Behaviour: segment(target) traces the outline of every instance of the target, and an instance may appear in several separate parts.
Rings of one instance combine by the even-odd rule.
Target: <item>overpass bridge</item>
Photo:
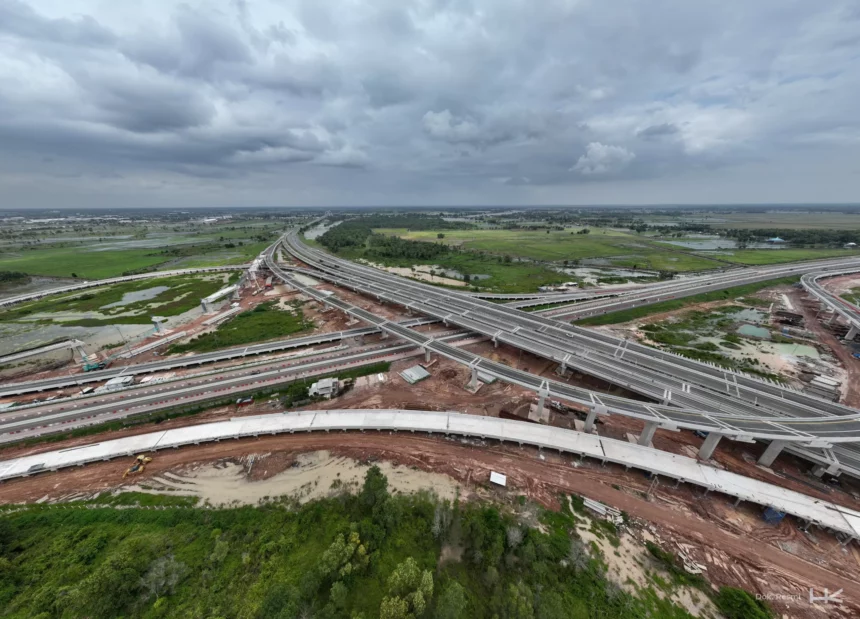
[[[766,437],[772,444],[761,461],[768,465],[782,449],[788,448],[816,463],[820,474],[826,472],[838,474],[842,469],[860,476],[860,453],[843,445],[833,448],[832,434],[828,429],[841,424],[836,417],[855,427],[847,431],[846,442],[860,441],[860,428],[852,423],[860,411],[820,400],[773,383],[653,349],[508,308],[427,286],[356,265],[302,246],[294,234],[284,238],[287,250],[317,269],[317,276],[438,318],[492,336],[496,339],[555,361],[563,368],[572,367],[649,396],[663,403],[681,406],[698,414],[719,413],[782,424],[813,436],[820,440],[803,440]],[[721,437],[743,440],[764,440],[764,433],[723,432],[712,426],[708,429],[675,424],[712,433],[701,451],[702,457],[709,457]],[[809,267],[793,265],[754,273],[753,277],[770,278]],[[647,443],[657,427],[673,427],[652,415],[639,439]],[[683,285],[700,287],[703,282],[693,281]],[[726,287],[728,283],[721,281],[716,286]]]

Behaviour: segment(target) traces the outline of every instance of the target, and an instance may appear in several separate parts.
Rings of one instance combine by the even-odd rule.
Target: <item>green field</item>
[[[770,612],[739,590],[725,589],[716,594],[702,577],[685,574],[674,555],[651,543],[647,583],[630,593],[611,581],[599,547],[582,543],[576,526],[590,527],[596,536],[617,546],[619,534],[612,523],[589,520],[579,497],[561,498],[578,506],[578,511],[550,512],[522,501],[522,515],[485,503],[443,502],[430,495],[393,494],[378,467],[371,467],[355,495],[333,482],[334,497],[300,506],[291,500],[273,498],[260,507],[201,509],[191,506],[189,499],[132,494],[94,502],[91,509],[34,506],[0,517],[0,605],[3,616],[17,619],[88,618],[233,617],[252,619],[418,619],[646,619],[693,619],[686,611],[665,598],[685,585],[696,597],[711,597],[728,619],[769,618]]]
[[[94,312],[100,316],[61,321],[65,326],[97,326],[111,324],[149,324],[153,313],[163,316],[176,316],[196,307],[202,299],[225,286],[225,273],[207,275],[152,278],[81,291],[59,296],[51,296],[0,312],[0,322],[29,320],[34,314],[48,314],[66,312]],[[122,300],[125,294],[164,286],[168,288],[150,299],[137,301],[110,308],[104,307]],[[232,273],[226,278],[230,281],[238,280],[238,273]]]
[[[34,275],[58,277],[76,277],[88,279],[101,279],[119,276],[128,271],[138,271],[164,263],[169,259],[154,254],[152,249],[136,249],[95,251],[78,248],[39,248],[11,253],[0,254],[0,270],[19,271]]]
[[[557,262],[605,259],[606,266],[612,266],[650,270],[694,271],[718,268],[720,264],[706,257],[668,250],[654,243],[648,237],[609,229],[591,229],[590,235],[574,234],[581,228],[567,228],[563,231],[529,230],[463,230],[441,231],[445,236],[441,241],[449,245],[480,252],[513,256],[535,260]],[[400,229],[385,229],[377,232],[414,240],[438,242],[438,231],[408,231]]]
[[[198,224],[137,226],[96,226],[84,232],[68,232],[52,233],[48,230],[40,236],[32,237],[22,231],[14,240],[6,239],[0,246],[0,271],[16,271],[39,276],[94,279],[113,277],[158,268],[164,269],[246,263],[253,259],[280,234],[280,227],[260,222],[229,222],[225,224],[211,226]]]
[[[752,265],[760,265],[847,256],[860,255],[858,251],[839,249],[787,249],[738,250],[715,253],[687,250],[656,241],[646,235],[639,235],[618,230],[593,228],[588,235],[571,234],[580,228],[568,228],[563,231],[492,230],[409,231],[402,229],[382,229],[377,232],[414,240],[440,242],[470,250],[554,262],[601,259],[605,266],[682,272],[706,270],[725,267],[725,262]],[[440,231],[445,235],[443,239],[436,238]]]
[[[738,250],[732,250],[731,255],[727,252],[719,258],[732,262],[754,266],[829,258],[848,257],[860,257],[860,252],[855,250],[835,249],[797,249],[787,248],[785,249]]]
[[[240,313],[219,327],[215,331],[197,336],[188,343],[172,345],[168,350],[170,354],[190,352],[208,352],[233,346],[266,341],[272,339],[285,337],[308,329],[314,324],[305,319],[300,306],[295,303],[292,311],[278,309],[274,300],[257,306],[253,309]]]

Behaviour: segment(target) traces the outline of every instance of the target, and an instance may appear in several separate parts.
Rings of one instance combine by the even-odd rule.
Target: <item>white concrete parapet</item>
[[[162,449],[237,438],[308,431],[404,431],[449,434],[518,443],[576,454],[643,470],[672,479],[687,482],[749,502],[774,508],[852,539],[860,539],[860,512],[771,484],[707,466],[694,459],[626,442],[564,429],[510,420],[448,412],[371,409],[365,410],[311,411],[236,418],[226,421],[179,428],[34,455],[0,462],[0,481],[29,476],[36,473]]]

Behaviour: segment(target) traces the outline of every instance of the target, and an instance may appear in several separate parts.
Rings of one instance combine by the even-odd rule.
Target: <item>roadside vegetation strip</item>
[[[224,348],[274,339],[305,331],[313,327],[313,322],[305,318],[300,304],[292,303],[292,311],[276,308],[278,302],[273,300],[261,304],[250,310],[238,314],[219,326],[217,330],[199,335],[187,343],[172,345],[168,350],[169,355],[188,352],[211,352]]]
[[[250,397],[257,400],[279,393],[278,401],[287,409],[307,404],[317,400],[307,397],[307,391],[312,383],[324,378],[335,377],[344,380],[381,373],[387,373],[390,369],[390,362],[372,361],[365,365],[344,369],[334,373],[326,372],[270,386],[262,389],[254,388],[232,392],[229,396],[215,397],[204,402],[181,404],[149,413],[136,414],[124,418],[80,427],[65,431],[22,439],[18,441],[0,444],[0,453],[10,448],[52,443],[152,424],[156,425],[169,420],[197,415],[210,410],[235,403],[237,399]],[[120,401],[117,406],[123,406]]]
[[[785,278],[763,281],[685,297],[627,309],[574,321],[575,324],[582,326],[594,326],[624,323],[651,315],[682,309],[694,304],[733,299],[750,295],[763,289],[781,285],[795,284],[800,280],[796,275]]]
[[[644,586],[630,593],[609,577],[607,559],[596,544],[585,544],[578,531],[597,527],[588,514],[564,509],[556,513],[526,502],[515,510],[486,501],[468,502],[442,500],[430,493],[402,494],[391,491],[384,473],[372,465],[355,493],[333,486],[335,496],[300,505],[293,497],[273,497],[256,507],[201,509],[167,505],[162,509],[100,507],[74,510],[47,506],[10,513],[2,517],[2,580],[5,613],[13,617],[60,616],[114,617],[213,616],[262,618],[312,616],[319,617],[388,618],[419,616],[446,619],[488,619],[495,617],[585,618],[622,619],[635,618],[692,619],[688,612],[668,599],[678,587],[655,572]],[[701,589],[701,595],[713,595],[709,587]],[[562,494],[562,505],[571,502]]]

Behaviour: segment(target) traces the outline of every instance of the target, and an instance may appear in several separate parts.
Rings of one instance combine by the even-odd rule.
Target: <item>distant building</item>
[[[785,240],[780,238],[781,237],[775,237],[767,239],[766,243],[777,244],[785,243]]]
[[[853,242],[849,242],[844,245],[844,248],[855,248],[857,247],[857,243]]]

